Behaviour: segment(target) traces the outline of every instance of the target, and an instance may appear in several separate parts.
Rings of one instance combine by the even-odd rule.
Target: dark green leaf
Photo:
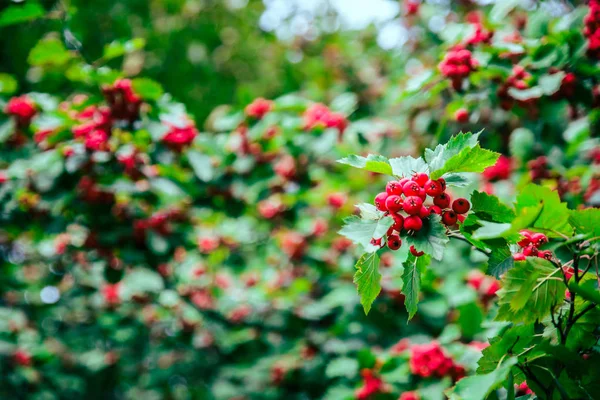
[[[381,289],[380,283],[381,279],[381,275],[379,272],[379,258],[377,253],[364,253],[355,266],[356,270],[353,281],[357,286],[358,293],[360,297],[360,301],[364,308],[365,314],[368,314],[371,308],[372,303],[377,297]]]
[[[416,257],[411,254],[404,264],[404,271],[402,277],[403,283],[403,287],[402,291],[405,296],[405,306],[409,314],[409,321],[416,314],[421,284],[421,274],[430,263],[431,259],[427,254],[420,257]]]

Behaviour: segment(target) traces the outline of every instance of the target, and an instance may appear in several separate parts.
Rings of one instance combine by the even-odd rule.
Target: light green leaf
[[[384,214],[385,213],[381,211],[376,208],[373,204],[367,203],[361,203],[356,205],[356,207],[360,210],[361,216],[362,219],[373,220],[380,219]]]
[[[36,66],[47,65],[61,66],[70,60],[71,54],[65,47],[62,41],[57,38],[52,37],[44,39],[38,42],[34,48],[30,52],[28,58],[28,62],[32,65]]]
[[[357,286],[358,293],[360,297],[360,301],[366,314],[368,314],[371,308],[373,302],[381,291],[380,281],[382,276],[379,272],[379,257],[376,252],[363,254],[356,264],[355,266],[356,270],[353,281]]]
[[[441,222],[441,216],[434,214],[423,220],[423,226],[421,230],[412,235],[406,235],[405,240],[408,245],[413,245],[418,251],[422,251],[430,255],[437,260],[441,260],[443,256],[446,244],[449,242],[445,227]]]
[[[379,239],[383,237],[387,231],[393,224],[393,219],[390,217],[384,217],[378,220],[364,220],[354,216],[352,216],[345,219],[344,223],[345,223],[339,233],[356,243],[361,245],[367,252],[375,252],[380,248],[371,244],[371,239]]]
[[[565,73],[564,71],[559,71],[555,73],[543,75],[539,78],[538,83],[544,94],[545,95],[549,96],[555,93],[560,89]]]
[[[152,100],[157,100],[161,97],[164,92],[162,86],[158,83],[148,78],[136,78],[132,80],[132,86],[135,93],[145,99]]]
[[[502,203],[498,197],[482,192],[474,191],[471,195],[472,212],[476,213],[479,218],[490,222],[511,223],[515,216],[515,212],[513,209]]]
[[[214,171],[211,160],[210,156],[206,155],[194,150],[187,151],[188,160],[193,168],[195,174],[200,180],[204,182],[208,182],[213,179],[214,175]]]
[[[594,208],[588,208],[581,210],[571,210],[569,214],[569,221],[577,234],[583,234],[592,237],[596,237],[600,236],[600,209]]]
[[[356,109],[358,105],[358,96],[353,93],[342,93],[333,99],[330,105],[330,108],[332,111],[341,113],[347,116],[353,113]]]
[[[447,173],[468,172],[483,172],[486,168],[495,164],[500,154],[488,150],[482,149],[478,144],[471,148],[466,148],[457,154],[448,159],[442,168],[438,169],[431,173],[431,179],[438,179]]]
[[[325,375],[329,378],[346,377],[344,378],[352,379],[357,375],[359,366],[358,362],[356,359],[345,357],[335,359],[331,360],[327,366],[325,371]]]
[[[542,210],[534,221],[530,223],[528,227],[543,231],[549,236],[557,237],[561,234],[569,236],[573,233],[573,229],[569,224],[569,211],[567,205],[561,201],[557,191],[541,186],[530,184],[523,188],[517,197],[515,207],[517,216],[520,216],[522,212],[530,207],[542,206]]]
[[[509,270],[514,266],[514,259],[511,252],[507,245],[500,247],[493,247],[488,260],[488,266],[487,273],[498,278]]]
[[[401,177],[411,177],[415,173],[426,173],[429,171],[429,167],[425,161],[420,157],[416,159],[408,156],[403,157],[395,158],[389,160],[389,164],[391,165],[392,169],[393,175]]]
[[[513,357],[507,359],[496,369],[486,374],[470,376],[462,379],[451,389],[446,392],[450,400],[484,400],[490,395],[493,390],[501,386],[506,379],[512,367],[517,364],[517,358]]]
[[[449,159],[458,154],[466,148],[474,148],[478,143],[478,138],[480,133],[473,134],[469,132],[470,133],[460,133],[454,136],[445,144],[438,144],[434,150],[426,149],[425,152],[425,159],[429,165],[430,170],[434,171],[442,168]]]
[[[409,321],[417,312],[421,282],[421,274],[429,264],[431,260],[430,255],[424,255],[420,257],[416,257],[411,254],[404,264],[404,271],[402,277],[403,283],[403,287],[402,291],[405,296],[405,306],[409,314]]]
[[[389,163],[387,158],[382,156],[376,155],[368,155],[365,159],[365,157],[355,155],[351,155],[337,161],[339,163],[349,165],[358,168],[366,170],[372,172],[381,173],[389,175],[392,175],[392,168]]]
[[[16,91],[18,87],[18,83],[16,79],[11,75],[3,73],[0,73],[0,94],[6,94],[10,95]]]
[[[45,11],[41,5],[34,1],[28,1],[23,4],[14,4],[9,6],[0,13],[0,26],[6,26],[25,22],[45,16]]]

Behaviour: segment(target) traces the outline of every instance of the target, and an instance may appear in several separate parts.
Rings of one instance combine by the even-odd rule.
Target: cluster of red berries
[[[583,32],[588,40],[588,53],[590,57],[600,58],[600,0],[590,0],[589,5],[589,12],[584,20],[585,26]]]
[[[368,369],[364,369],[360,372],[363,379],[363,386],[356,390],[355,395],[356,400],[366,400],[379,393],[385,392],[385,385],[382,379],[375,375],[374,371]]]
[[[493,298],[496,294],[500,287],[499,281],[492,277],[486,275],[479,270],[471,270],[468,274],[466,278],[467,284],[477,291],[483,300],[487,300]]]
[[[515,65],[513,68],[512,73],[501,86],[497,89],[497,95],[500,100],[500,106],[505,110],[511,110],[515,102],[515,101],[522,107],[531,109],[535,104],[537,100],[535,97],[527,100],[520,100],[516,101],[509,93],[509,89],[514,88],[520,90],[524,90],[530,87],[528,81],[531,77],[531,74],[526,71],[521,65]]]
[[[438,68],[443,75],[451,79],[452,85],[455,90],[459,90],[462,88],[463,80],[468,77],[471,72],[475,71],[478,66],[478,62],[472,55],[470,51],[461,47],[456,47],[448,52],[439,64]]]
[[[465,370],[463,366],[456,364],[452,358],[447,355],[441,345],[435,341],[425,344],[413,345],[410,350],[411,351],[409,364],[412,374],[426,378],[434,376],[441,377],[450,376],[455,380],[461,379],[465,374]]]
[[[340,113],[331,111],[326,105],[320,103],[316,103],[307,108],[303,115],[304,129],[309,130],[317,128],[325,129],[326,128],[334,128],[338,130],[340,135],[341,136],[348,125],[348,121],[346,120],[345,116]]]
[[[136,121],[139,117],[140,109],[143,99],[134,92],[131,80],[127,79],[118,79],[113,85],[103,87],[102,91],[110,108],[112,116],[116,119],[129,121],[130,123]]]
[[[23,95],[18,97],[14,97],[9,100],[5,108],[5,113],[14,117],[17,127],[24,128],[28,126],[33,118],[37,114],[37,109],[33,101],[26,95]]]
[[[553,256],[551,250],[539,250],[540,247],[548,242],[547,236],[541,233],[535,233],[525,230],[524,230],[519,233],[523,236],[523,239],[517,243],[522,248],[522,252],[513,254],[513,256],[516,261],[524,261],[528,256],[533,257],[537,257],[546,259],[550,260]]]
[[[187,120],[184,124],[175,125],[173,124],[169,124],[169,131],[163,136],[162,141],[172,150],[178,152],[182,152],[183,148],[191,144],[194,140],[198,133],[195,123],[191,120]]]
[[[470,37],[466,39],[466,44],[469,45],[474,46],[481,43],[490,44],[495,32],[487,30],[482,23],[481,14],[477,12],[470,12],[466,19],[470,22],[474,29],[473,33]]]
[[[274,108],[274,102],[263,98],[256,98],[253,102],[246,106],[245,112],[249,117],[257,119],[261,119]]]
[[[397,181],[391,181],[387,183],[385,192],[379,193],[375,198],[374,203],[377,208],[393,218],[394,222],[387,233],[387,245],[392,250],[398,250],[401,246],[400,232],[405,231],[409,233],[421,230],[423,226],[423,219],[429,217],[431,213],[441,215],[442,222],[448,226],[455,225],[458,221],[463,222],[465,213],[469,211],[471,206],[468,200],[460,197],[452,202],[450,197],[446,192],[446,181],[442,178],[433,181],[426,173],[415,173],[412,178],[403,178]],[[419,257],[423,252],[417,252],[411,245],[411,253]],[[427,196],[431,197],[433,204],[426,206]],[[381,245],[381,240],[374,240],[373,245]],[[406,215],[401,214],[403,211]]]

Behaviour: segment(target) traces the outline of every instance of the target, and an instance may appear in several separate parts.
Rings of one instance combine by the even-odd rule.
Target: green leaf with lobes
[[[490,346],[482,350],[482,356],[478,361],[478,366],[477,373],[481,374],[490,372],[496,369],[501,360],[508,354],[520,354],[525,348],[529,347],[534,335],[534,324],[528,324],[526,325],[515,325],[505,329],[501,334],[489,340]]]
[[[408,246],[413,245],[418,251],[422,251],[430,255],[437,260],[441,260],[443,256],[446,244],[450,241],[446,233],[446,229],[441,222],[441,216],[433,214],[429,217],[423,220],[423,226],[421,230],[416,232],[412,235],[407,235],[403,238]]]
[[[489,150],[483,149],[478,144],[471,148],[465,148],[457,154],[453,156],[445,162],[443,167],[433,171],[430,175],[432,179],[438,179],[447,173],[468,172],[483,172],[486,168],[495,164],[500,154]]]
[[[409,156],[400,157],[391,159],[389,161],[392,169],[393,175],[400,177],[411,177],[415,173],[429,173],[429,167],[427,163],[421,157],[415,158]]]
[[[369,155],[365,157],[355,155],[351,155],[336,161],[339,163],[352,166],[358,168],[373,172],[385,174],[392,175],[392,168],[387,158],[383,156],[377,155]]]
[[[509,270],[514,266],[514,259],[512,254],[505,241],[503,246],[490,246],[492,250],[489,256],[487,273],[498,278]]]
[[[360,301],[366,314],[368,314],[371,308],[373,302],[381,291],[381,284],[380,286],[381,275],[379,272],[379,257],[376,252],[363,254],[356,264],[355,266],[356,270],[353,281],[357,286],[357,290],[360,297]]]
[[[421,274],[429,264],[431,260],[430,256],[426,254],[420,257],[416,257],[411,254],[404,264],[404,271],[402,277],[403,283],[403,287],[402,291],[405,296],[405,306],[409,314],[409,321],[416,314],[421,284]]]
[[[339,233],[351,240],[355,243],[361,245],[367,252],[371,253],[376,251],[380,248],[371,244],[371,239],[379,239],[383,237],[387,231],[393,224],[393,219],[390,217],[384,217],[378,220],[368,220],[362,219],[356,216],[351,216],[344,220],[344,225]]]
[[[517,364],[517,357],[512,357],[507,359],[495,369],[487,374],[470,376],[462,379],[452,388],[446,392],[450,400],[483,400],[487,398],[493,390],[501,386],[506,379],[513,366]]]
[[[571,236],[574,230],[569,223],[569,219],[570,213],[566,204],[561,202],[558,192],[545,187],[533,184],[530,184],[523,188],[517,197],[515,207],[517,218],[529,207],[542,207],[541,211],[534,220],[527,227],[542,231],[549,236],[556,237],[561,237],[561,235]]]
[[[448,160],[459,153],[466,148],[472,148],[478,144],[478,138],[480,133],[473,134],[469,132],[470,133],[460,133],[450,138],[450,140],[445,144],[438,144],[434,150],[428,149],[425,150],[425,159],[429,165],[430,169],[434,171],[442,168]]]
[[[587,208],[589,209],[577,210],[571,210],[569,214],[569,221],[576,233],[587,235],[591,238],[594,238],[600,236],[600,209],[596,208]]]
[[[483,192],[475,191],[471,195],[471,206],[472,204],[471,212],[475,213],[481,219],[492,222],[507,223],[511,223],[515,216],[515,211],[508,206],[502,203],[498,197]]]

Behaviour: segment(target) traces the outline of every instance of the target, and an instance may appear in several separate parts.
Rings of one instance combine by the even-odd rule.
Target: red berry
[[[459,223],[463,223],[464,222],[466,218],[465,215],[459,215],[461,214],[457,215],[457,218]]]
[[[461,108],[456,111],[454,115],[456,121],[460,123],[464,123],[468,122],[469,118],[469,114],[467,110],[463,108]]]
[[[399,196],[402,195],[402,186],[401,186],[399,181],[389,181],[386,185],[386,192],[390,195],[395,195]]]
[[[552,258],[552,252],[549,250],[542,250],[544,251],[539,251],[537,256],[540,258],[543,258],[547,260],[551,260]]]
[[[433,200],[434,204],[442,209],[447,209],[450,205],[450,200],[451,202],[450,196],[445,193],[442,193],[434,198]]]
[[[403,201],[401,197],[397,195],[391,195],[389,196],[388,196],[385,202],[385,206],[388,211],[393,212],[397,212],[403,209],[402,201]]]
[[[415,215],[419,213],[420,212],[423,205],[423,202],[421,198],[416,196],[410,196],[405,198],[403,204],[403,208],[406,213],[410,215]]]
[[[429,176],[427,174],[423,173],[415,173],[412,178],[413,181],[419,184],[420,187],[424,187],[428,180],[429,180]]]
[[[429,208],[430,214],[433,213],[439,215],[443,214],[442,213],[442,209],[438,206],[434,205],[430,205]]]
[[[403,187],[403,192],[405,196],[418,196],[420,193],[422,189],[417,182],[412,181],[408,181]]]
[[[382,211],[387,211],[386,204],[386,200],[388,196],[387,192],[380,192],[375,198],[374,203],[377,209],[381,210]]]
[[[517,261],[524,261],[526,260],[526,256],[522,253],[515,253],[513,256],[514,260]]]
[[[401,178],[398,182],[400,186],[401,187],[403,188],[406,183],[412,181],[408,178]]]
[[[406,218],[404,222],[404,229],[410,231],[412,230],[417,231],[421,229],[423,225],[422,219],[418,216],[414,215]]]
[[[415,247],[412,244],[410,247],[410,251],[412,255],[416,257],[419,257],[425,254],[424,253],[423,251],[417,251]]]
[[[404,218],[402,215],[394,213],[390,214],[394,221],[394,223],[392,226],[393,229],[399,232],[401,231],[404,225]]]
[[[438,181],[442,187],[442,189],[445,193],[446,187],[446,182],[444,178],[440,178],[436,181]]]
[[[372,245],[377,246],[381,246],[381,242],[382,240],[381,238],[377,239],[372,238],[370,242]]]
[[[532,245],[529,245],[523,249],[523,254],[526,256],[532,256],[534,257],[538,255],[538,249]]]
[[[536,233],[531,236],[531,242],[535,247],[539,247],[544,244],[548,243],[548,240],[547,236],[541,233]]]
[[[518,245],[521,247],[525,247],[529,245],[531,243],[532,233],[528,231],[524,230],[519,233],[523,236],[523,239],[518,242]]]
[[[449,211],[444,211],[442,215],[442,222],[446,225],[448,226],[456,224],[457,220],[457,215],[454,211],[448,210]]]
[[[470,205],[469,201],[463,198],[460,198],[453,201],[452,205],[452,209],[458,214],[463,214],[467,213],[470,209],[471,205]]]
[[[392,250],[398,250],[401,246],[402,242],[399,236],[397,235],[392,235],[388,237],[388,242],[387,240],[388,247]]]
[[[430,213],[429,209],[428,209],[424,206],[422,206],[420,211],[419,212],[419,217],[424,218],[425,218],[429,217]]]
[[[443,193],[442,185],[436,180],[428,180],[424,187],[426,194],[431,197],[435,197]]]

